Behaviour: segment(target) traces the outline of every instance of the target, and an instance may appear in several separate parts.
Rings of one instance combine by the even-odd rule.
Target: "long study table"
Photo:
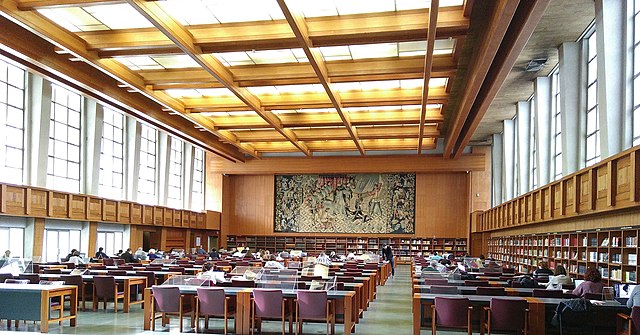
[[[77,312],[77,287],[72,285],[51,285],[29,284],[8,284],[0,283],[0,319],[40,321],[40,329],[42,333],[48,333],[49,322],[61,322],[69,319],[71,328],[76,326]],[[59,298],[61,305],[60,314],[58,318],[51,318],[51,302],[52,298]],[[64,315],[64,300],[66,296],[70,296],[70,307],[68,315]]]
[[[251,297],[253,288],[223,287],[226,296],[236,297],[236,311],[235,316],[236,334],[246,335],[251,333],[250,325]],[[336,315],[341,309],[343,313],[344,334],[352,334],[355,330],[355,325],[357,321],[358,315],[354,302],[355,295],[355,291],[328,291],[328,298],[335,301],[336,305]],[[153,302],[153,294],[151,288],[146,288],[144,292],[144,330],[150,330],[153,321],[150,307]],[[179,285],[180,293],[186,295],[195,295],[197,291],[197,286],[187,286]],[[291,290],[283,290],[283,294],[284,298],[296,298],[296,292]],[[341,300],[342,304],[338,304]]]

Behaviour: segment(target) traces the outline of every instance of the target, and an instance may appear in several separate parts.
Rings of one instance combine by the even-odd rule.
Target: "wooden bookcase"
[[[460,257],[467,252],[467,238],[434,238],[388,237],[338,236],[286,236],[244,235],[227,235],[227,248],[230,249],[239,246],[246,246],[253,250],[265,249],[271,252],[278,252],[283,250],[298,249],[315,254],[325,250],[334,251],[338,254],[346,254],[350,251],[355,250],[357,254],[362,254],[368,251],[378,253],[383,245],[388,244],[392,247],[399,263],[410,262],[413,257],[419,253],[437,252],[442,253],[446,251]]]
[[[489,257],[502,261],[504,265],[512,266],[523,272],[529,272],[534,271],[540,261],[548,261],[551,268],[559,264],[563,264],[572,277],[583,278],[585,272],[588,267],[597,268],[601,273],[605,283],[637,283],[638,263],[637,264],[639,227],[625,227],[614,229],[543,234],[499,237],[491,238],[489,242]]]

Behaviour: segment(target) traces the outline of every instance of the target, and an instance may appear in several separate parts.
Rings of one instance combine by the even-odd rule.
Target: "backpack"
[[[536,282],[531,276],[526,275],[517,279],[517,280],[520,285],[520,287],[527,288],[535,288],[538,286]]]
[[[560,335],[563,335],[563,329],[565,326],[583,328],[589,326],[591,303],[588,299],[580,298],[572,299],[565,300],[559,303],[555,311],[555,315],[552,319],[551,324],[560,330]]]

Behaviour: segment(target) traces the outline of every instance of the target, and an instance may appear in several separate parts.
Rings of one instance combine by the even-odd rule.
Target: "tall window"
[[[81,96],[78,94],[57,85],[52,85],[52,101],[47,168],[47,181],[48,187],[59,190],[71,192],[80,192],[80,178],[81,136],[80,132],[81,122]]]
[[[559,180],[562,176],[562,129],[561,125],[562,117],[561,113],[560,96],[559,79],[560,74],[558,69],[552,75],[552,100],[553,116],[552,125],[554,130],[553,139],[553,160],[552,158],[554,180]]]
[[[22,257],[24,248],[24,228],[14,228],[0,227],[0,251],[1,249],[3,254],[5,250],[11,250],[11,257]]]
[[[586,46],[587,72],[586,109],[586,148],[585,163],[587,167],[600,161],[600,143],[599,120],[599,114],[597,92],[598,83],[597,82],[597,62],[596,39],[596,34],[591,32],[591,35],[585,39]]]
[[[537,158],[536,141],[535,126],[536,122],[535,101],[535,95],[530,101],[530,154],[530,161],[531,173],[530,180],[531,190],[538,188],[537,169]]]
[[[633,37],[634,41],[633,48],[633,145],[640,145],[640,0],[633,0],[633,18],[634,32]]]
[[[157,204],[156,188],[157,176],[157,158],[156,154],[157,150],[157,130],[146,125],[142,124],[141,131],[140,156],[140,166],[138,184],[138,201],[141,202],[151,204]]]
[[[192,195],[192,204],[191,209],[195,211],[202,211],[204,208],[204,154],[205,156],[204,150],[197,148],[195,150],[193,172]]]
[[[183,142],[171,136],[171,145],[169,163],[168,188],[167,199],[168,206],[178,208],[183,208],[182,197],[183,171]]]
[[[43,257],[45,262],[55,262],[68,255],[69,251],[73,249],[82,250],[80,241],[81,235],[81,230],[69,230],[45,229],[45,237],[43,245]]]
[[[24,123],[25,71],[0,59],[0,181],[21,184],[23,180],[24,131]]]
[[[106,231],[104,232],[98,231],[97,236],[96,247],[103,247],[106,254],[111,256],[116,254],[119,250],[123,250],[123,232],[110,232]]]
[[[514,160],[513,183],[513,193],[514,197],[520,195],[519,185],[519,144],[518,146],[519,140],[519,130],[517,124],[517,117],[514,117],[514,140],[513,144],[514,148]]]
[[[104,108],[104,112],[103,129],[101,141],[100,165],[99,178],[99,191],[100,195],[119,199],[123,197],[124,175],[123,171],[124,167],[124,115],[108,108]]]

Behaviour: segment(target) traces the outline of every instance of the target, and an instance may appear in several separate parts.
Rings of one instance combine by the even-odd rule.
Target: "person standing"
[[[394,258],[392,248],[390,245],[385,245],[383,248],[383,256],[385,260],[389,261],[392,269],[392,276],[396,275],[395,274]]]

